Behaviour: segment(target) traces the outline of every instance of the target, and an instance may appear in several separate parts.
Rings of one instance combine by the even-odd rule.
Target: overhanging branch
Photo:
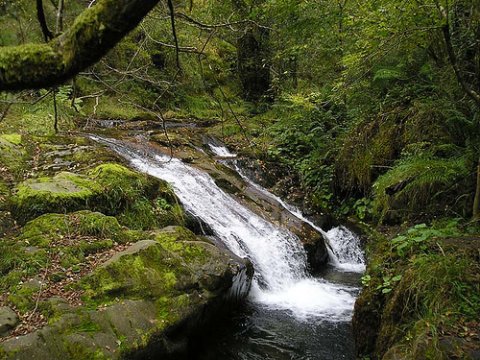
[[[160,0],[98,0],[94,6],[83,11],[76,19],[74,23],[65,33],[45,44],[30,44],[0,48],[0,90],[11,90],[48,87],[63,82],[89,66],[93,65],[124,37],[128,32],[135,28],[147,13],[157,4]]]

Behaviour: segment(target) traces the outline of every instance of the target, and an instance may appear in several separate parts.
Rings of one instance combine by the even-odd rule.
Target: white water
[[[283,208],[302,221],[310,225],[317,231],[323,235],[328,242],[327,247],[330,263],[339,270],[350,272],[364,272],[366,268],[364,256],[363,252],[360,246],[359,238],[347,228],[342,226],[334,228],[327,232],[322,229],[304,216],[299,209],[285,202],[280,198],[254,182],[245,174],[235,161],[233,164],[235,171],[248,183],[263,194],[279,203]]]
[[[250,295],[253,301],[272,309],[286,310],[298,319],[305,320],[316,319],[334,321],[349,321],[353,309],[355,288],[338,285],[309,277],[306,272],[306,255],[297,237],[288,231],[279,228],[258,216],[225,193],[216,185],[211,177],[197,169],[187,165],[176,159],[169,160],[168,156],[154,155],[146,158],[143,151],[138,151],[128,145],[115,140],[92,137],[92,139],[106,144],[130,161],[134,167],[155,177],[163,179],[171,183],[185,208],[208,224],[229,249],[238,256],[247,257],[252,261],[255,271],[252,288]]]
[[[222,146],[218,146],[209,143],[208,145],[214,154],[219,157],[228,157],[232,158],[237,156],[237,155],[229,151],[226,147]]]

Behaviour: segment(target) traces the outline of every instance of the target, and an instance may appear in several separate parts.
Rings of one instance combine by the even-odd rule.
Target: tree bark
[[[65,33],[45,44],[28,44],[17,46],[0,47],[0,90],[11,90],[48,87],[61,83],[95,63],[103,56],[143,19],[143,18],[160,0],[98,0],[94,6],[83,11],[76,19],[74,23]]]
[[[444,39],[449,60],[452,67],[456,76],[457,80],[465,93],[476,103],[476,105],[480,107],[480,94],[471,88],[467,83],[462,75],[462,72],[458,64],[457,58],[452,44],[450,30],[448,22],[442,28]]]
[[[45,42],[47,42],[53,38],[53,34],[52,33],[49,29],[47,24],[43,7],[43,2],[42,0],[38,0],[36,1],[37,13],[37,18],[39,22]]]
[[[57,9],[56,24],[55,32],[57,36],[63,31],[63,25],[64,5],[64,0],[59,0]]]
[[[480,158],[477,167],[477,177],[476,190],[474,199],[473,210],[473,220],[480,219]]]

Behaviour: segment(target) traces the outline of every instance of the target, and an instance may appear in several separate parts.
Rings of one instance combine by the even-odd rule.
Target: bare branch
[[[174,40],[176,52],[176,60],[177,68],[181,70],[181,67],[179,55],[179,46],[175,23],[175,14],[174,7],[172,1],[173,0],[167,0],[170,15],[172,32]]]

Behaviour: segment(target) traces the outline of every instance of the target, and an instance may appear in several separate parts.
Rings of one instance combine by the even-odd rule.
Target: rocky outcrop
[[[115,215],[125,212],[123,218],[127,222],[131,222],[128,217],[135,217],[135,223],[144,222],[151,227],[159,224],[154,224],[153,214],[149,218],[145,219],[148,214],[154,212],[154,201],[160,196],[166,205],[172,203],[170,207],[175,205],[174,194],[165,182],[137,173],[118,164],[108,163],[96,167],[85,175],[68,172],[60,172],[54,175],[28,179],[17,185],[14,189],[8,205],[13,215],[20,224],[46,213],[66,213],[79,210],[90,209],[103,212],[110,215]],[[157,219],[160,214],[154,214]]]
[[[61,301],[45,301],[50,305],[51,319],[47,326],[30,334],[10,339],[0,344],[0,356],[5,359],[81,359],[154,358],[188,358],[190,339],[198,328],[208,323],[209,318],[218,313],[225,304],[247,295],[253,271],[251,265],[199,238],[185,228],[171,227],[155,232],[152,239],[139,241],[114,256],[76,286],[83,291],[82,306],[73,308]],[[237,279],[242,279],[243,291],[230,292]]]

